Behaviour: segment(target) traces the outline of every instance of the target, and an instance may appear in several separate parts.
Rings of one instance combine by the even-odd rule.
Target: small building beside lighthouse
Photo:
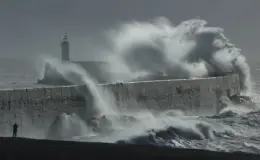
[[[97,82],[102,83],[107,83],[108,81],[108,77],[110,76],[106,70],[109,66],[108,62],[102,61],[75,61],[71,60],[70,55],[70,47],[68,35],[66,32],[65,34],[62,38],[60,45],[61,49],[61,61],[64,62],[70,62],[78,65],[87,71],[89,75],[91,75]],[[41,84],[56,85],[67,85],[71,84],[66,80],[65,81],[64,77],[53,68],[52,69],[51,64],[46,63],[44,67],[45,67],[44,71],[44,75],[42,79],[38,79],[37,83]]]

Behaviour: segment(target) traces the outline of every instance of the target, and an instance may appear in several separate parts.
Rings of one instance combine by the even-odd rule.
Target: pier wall
[[[49,124],[53,122],[54,118],[64,112],[69,113],[80,113],[84,114],[85,110],[85,102],[83,98],[78,94],[76,86],[65,86],[61,87],[40,88],[16,89],[12,89],[0,90],[0,135],[10,135],[11,127],[14,122],[18,123],[20,132],[27,132],[31,130],[40,130],[44,128],[48,127]]]
[[[135,82],[100,85],[101,86],[108,89],[114,94],[116,99],[120,106],[130,109],[137,107],[146,107],[155,110],[180,109],[189,112],[196,112],[207,111],[212,114],[215,114],[219,109],[218,100],[221,95],[236,94],[240,92],[239,83],[239,79],[237,75],[228,75],[230,76],[200,79],[178,80],[165,80],[153,81]],[[88,111],[88,108],[92,107],[91,102],[92,102],[86,86],[64,86],[60,87],[39,88],[25,89],[18,89],[0,90],[0,135],[10,135],[11,128],[13,123],[17,122],[20,127],[20,133],[22,134],[29,131],[35,129],[41,130],[49,126],[53,121],[56,116],[64,112],[71,113],[75,112],[81,116],[87,115]],[[84,92],[84,99],[82,96]]]
[[[240,92],[239,79],[238,75],[229,75],[231,76],[218,77],[199,79],[177,80],[163,80],[153,81],[133,82],[122,84],[123,83],[112,84],[107,86],[114,94],[121,106],[125,104],[131,106],[126,106],[128,109],[135,106],[139,107],[141,105],[153,110],[159,110],[178,109],[183,110],[191,114],[197,112],[205,112],[208,114],[215,114],[221,109],[219,105],[218,101],[221,96],[231,96],[236,94]],[[137,105],[131,105],[133,104],[128,102],[137,102]]]

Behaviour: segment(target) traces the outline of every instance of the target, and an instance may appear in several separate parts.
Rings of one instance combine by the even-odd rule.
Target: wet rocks
[[[230,101],[231,100],[233,104],[237,105],[241,105],[251,108],[255,108],[256,106],[255,102],[252,102],[254,101],[250,98],[252,97],[240,95],[234,95],[230,97]]]

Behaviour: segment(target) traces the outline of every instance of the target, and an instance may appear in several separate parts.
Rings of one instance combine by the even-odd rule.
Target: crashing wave
[[[123,79],[129,80],[134,79],[150,79],[164,76],[167,78],[188,78],[199,77],[222,76],[235,72],[239,73],[241,81],[241,89],[246,91],[251,89],[250,78],[250,72],[248,64],[246,62],[245,57],[241,54],[241,50],[237,48],[224,36],[223,29],[216,27],[208,27],[206,20],[193,19],[182,22],[178,25],[174,26],[170,21],[165,18],[160,18],[150,22],[138,22],[138,21],[122,24],[118,28],[111,31],[109,37],[113,44],[113,48],[112,52],[113,58],[109,59],[111,66],[111,72],[113,71],[113,76],[114,80]]]

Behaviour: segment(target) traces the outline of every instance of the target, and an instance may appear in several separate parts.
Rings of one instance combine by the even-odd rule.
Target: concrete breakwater
[[[155,110],[180,109],[191,113],[207,111],[211,114],[215,114],[220,110],[219,99],[222,95],[229,96],[239,94],[240,91],[239,78],[236,74],[222,77],[202,78],[204,79],[170,80],[147,81],[123,83],[109,84],[102,84],[100,86],[111,90],[120,106],[125,105],[130,108],[135,106],[127,106],[128,101],[134,101],[144,107]],[[36,128],[40,130],[44,130],[52,123],[56,116],[57,116],[64,112],[69,113],[76,113],[81,117],[86,117],[87,114],[92,102],[91,97],[86,86],[80,86],[75,85],[71,86],[64,86],[44,88],[16,89],[0,90],[0,135],[10,135],[11,129],[14,122],[17,122],[20,127],[20,133],[22,134]]]

